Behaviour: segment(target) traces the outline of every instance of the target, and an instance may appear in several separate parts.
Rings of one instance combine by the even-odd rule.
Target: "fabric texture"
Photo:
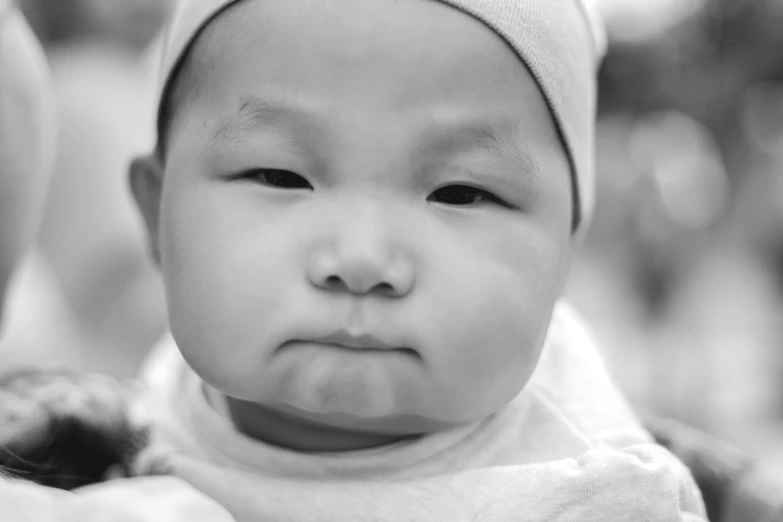
[[[597,71],[606,49],[606,39],[591,0],[439,0],[474,17],[493,30],[513,48],[535,78],[546,99],[566,148],[570,163],[576,196],[576,204],[574,221],[578,231],[583,230],[594,207],[594,141],[597,88]],[[239,0],[185,0],[179,2],[163,41],[160,94],[162,99],[178,66],[191,44],[210,21]]]
[[[113,481],[83,488],[71,492],[22,481],[4,479],[0,478],[0,520],[6,522],[231,522],[235,520],[227,510],[187,483],[174,477],[147,477]]]

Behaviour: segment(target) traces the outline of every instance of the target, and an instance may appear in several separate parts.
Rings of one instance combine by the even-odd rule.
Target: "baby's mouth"
[[[419,352],[409,347],[393,345],[369,333],[356,333],[343,329],[339,329],[327,335],[308,339],[299,339],[292,342],[308,342],[334,346],[339,348],[360,351],[395,352],[420,358]]]

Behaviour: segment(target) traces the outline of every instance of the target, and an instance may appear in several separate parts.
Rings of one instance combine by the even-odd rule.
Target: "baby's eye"
[[[274,169],[255,169],[238,175],[234,179],[239,179],[257,182],[264,185],[282,189],[313,189],[312,185],[303,177],[293,172],[284,170]]]
[[[466,185],[455,184],[443,187],[434,191],[428,198],[429,201],[454,206],[466,206],[475,205],[483,203],[494,203],[506,207],[510,206],[499,198],[486,190]]]

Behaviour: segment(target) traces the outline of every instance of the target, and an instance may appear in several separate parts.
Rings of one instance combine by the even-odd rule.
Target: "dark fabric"
[[[141,446],[145,444],[146,431],[133,425],[128,416],[128,402],[130,391],[128,384],[107,376],[75,372],[67,370],[16,369],[0,375],[0,471],[7,475],[49,486],[67,490],[102,481],[108,472],[126,475],[130,461]]]

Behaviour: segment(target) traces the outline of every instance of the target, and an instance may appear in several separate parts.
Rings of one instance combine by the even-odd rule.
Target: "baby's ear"
[[[131,162],[129,169],[129,182],[136,203],[144,218],[147,228],[151,251],[155,263],[159,264],[160,260],[159,237],[159,218],[164,168],[158,154],[154,153],[149,155],[137,157]]]

